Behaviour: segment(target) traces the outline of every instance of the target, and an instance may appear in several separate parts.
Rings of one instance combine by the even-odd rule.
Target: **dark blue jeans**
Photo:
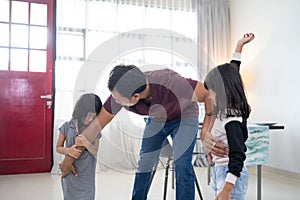
[[[140,152],[140,156],[136,173],[132,197],[132,200],[146,200],[148,191],[150,184],[151,175],[154,167],[158,161],[161,148],[169,134],[173,141],[173,153],[175,169],[176,187],[176,200],[194,200],[195,193],[192,160],[192,155],[198,130],[198,116],[165,122],[161,122],[148,118],[144,132]]]

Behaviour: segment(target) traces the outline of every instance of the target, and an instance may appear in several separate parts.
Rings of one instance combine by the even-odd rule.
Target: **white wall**
[[[244,32],[253,32],[256,36],[255,40],[243,49],[243,75],[248,93],[250,103],[252,107],[252,113],[249,121],[262,121],[266,120],[279,122],[285,125],[284,131],[270,131],[270,154],[269,161],[266,165],[272,167],[281,169],[293,172],[300,173],[300,89],[298,88],[300,84],[300,0],[230,0],[231,18],[232,47],[234,47],[236,40],[241,37]]]

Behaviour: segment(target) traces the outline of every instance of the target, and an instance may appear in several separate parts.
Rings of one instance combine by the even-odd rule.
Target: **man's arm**
[[[86,139],[87,138],[83,135],[79,135],[79,136],[75,138],[75,145],[78,146],[84,146],[92,155],[96,156],[97,154],[99,143],[99,139],[97,139],[92,143]]]
[[[199,82],[198,82],[195,88],[192,100],[196,102],[204,102],[205,108],[205,114],[203,124],[202,126],[200,135],[204,145],[205,145],[205,149],[207,153],[213,153],[214,155],[221,156],[227,156],[228,151],[227,147],[223,145],[222,141],[219,139],[214,137],[209,133],[213,124],[214,120],[214,119],[211,115],[212,109],[211,104],[211,100],[209,94],[209,93],[205,88],[203,83]]]
[[[113,115],[106,110],[103,106],[100,112],[97,116],[91,123],[82,133],[82,135],[84,135],[86,139],[92,143],[95,141],[98,135],[107,124],[113,119],[114,115]]]
[[[210,129],[212,125],[212,119],[211,112],[212,112],[210,96],[209,97],[209,92],[204,88],[204,84],[199,82],[198,82],[195,88],[194,93],[192,100],[198,102],[204,102],[205,108],[205,114],[201,130],[201,134],[200,135],[202,140],[205,136],[205,135]]]
[[[91,123],[82,133],[86,138],[88,140],[93,143],[97,137],[98,134],[100,134],[101,130],[112,120],[114,116],[107,111],[106,110],[103,106],[100,112],[97,116]],[[74,164],[73,163],[75,159],[70,156],[67,155],[64,159],[59,165],[59,167],[62,173],[62,177],[64,177],[72,171],[72,172],[75,176],[77,174],[72,164]],[[82,150],[86,149],[82,146],[76,148],[80,148],[78,149]]]
[[[210,98],[209,93],[204,87],[204,84],[200,82],[198,82],[194,90],[194,95],[193,93],[192,101],[197,102],[204,102],[205,108],[205,114],[203,124],[201,130],[201,139],[204,132],[206,133],[209,129],[211,122],[211,115],[210,115],[212,111],[211,108],[211,102]]]

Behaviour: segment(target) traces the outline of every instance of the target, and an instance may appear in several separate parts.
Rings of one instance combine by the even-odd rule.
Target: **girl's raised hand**
[[[243,39],[242,37],[238,42],[238,44],[243,45],[249,43],[251,41],[255,38],[255,35],[252,33],[246,33],[243,35]]]

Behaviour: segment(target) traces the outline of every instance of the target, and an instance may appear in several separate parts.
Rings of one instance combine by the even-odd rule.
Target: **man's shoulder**
[[[147,78],[148,77],[155,79],[163,78],[164,79],[168,78],[181,77],[181,75],[175,71],[169,68],[165,68],[161,69],[153,70],[145,72]]]
[[[154,75],[169,74],[176,73],[175,71],[169,68],[162,68],[164,69],[159,69],[147,71],[144,73],[147,75]]]
[[[153,70],[151,71],[145,72],[146,77],[150,83],[162,84],[166,86],[172,82],[177,80],[179,78],[176,78],[181,76],[176,72],[168,68],[164,68],[164,69]]]

